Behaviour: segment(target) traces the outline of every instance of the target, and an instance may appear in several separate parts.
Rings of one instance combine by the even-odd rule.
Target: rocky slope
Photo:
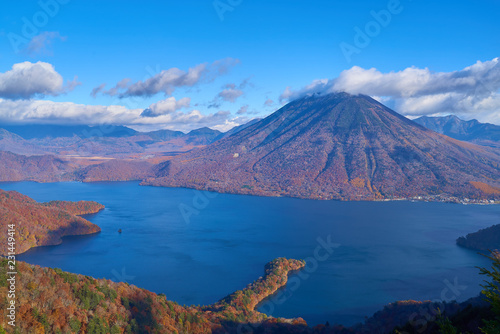
[[[8,251],[8,243],[7,226],[11,224],[15,224],[15,253],[20,254],[34,247],[40,246],[55,245],[62,242],[61,237],[71,235],[80,235],[96,233],[100,231],[99,227],[76,215],[95,213],[103,209],[105,207],[99,203],[82,201],[78,202],[56,201],[45,203],[39,203],[28,197],[20,194],[14,191],[6,191],[0,190],[0,219],[2,226],[6,229],[4,233],[0,234],[0,255],[6,255]]]
[[[337,93],[327,95],[306,97],[290,103],[266,118],[233,135],[205,147],[174,158],[157,166],[155,178],[147,179],[144,184],[160,186],[188,187],[234,193],[273,196],[287,196],[320,199],[364,200],[402,198],[442,194],[449,196],[477,198],[499,198],[495,191],[500,189],[500,151],[459,141],[429,130],[400,115],[367,96]]]

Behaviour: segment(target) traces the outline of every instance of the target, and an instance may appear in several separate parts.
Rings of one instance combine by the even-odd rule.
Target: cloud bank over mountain
[[[280,97],[280,101],[289,101],[307,95],[318,93],[327,93],[339,91],[355,94],[366,94],[384,102],[392,103],[396,110],[406,116],[439,115],[454,113],[465,118],[477,118],[481,120],[499,123],[500,119],[498,112],[500,108],[500,58],[495,58],[489,61],[478,62],[461,70],[450,72],[433,72],[427,68],[410,67],[401,71],[384,73],[374,68],[366,69],[356,66],[344,71],[336,79],[319,79],[300,89],[296,90],[287,87]]]
[[[107,106],[78,104],[71,102],[57,102],[45,100],[14,100],[0,99],[0,123],[35,124],[59,124],[63,125],[76,124],[96,125],[103,124],[126,125],[134,128],[146,130],[163,128],[187,131],[202,127],[210,127],[224,131],[247,121],[238,117],[233,117],[229,111],[218,111],[213,113],[205,114],[195,109],[186,112],[175,110],[176,106],[169,106],[169,102],[161,101],[147,109],[131,109],[118,105]],[[153,116],[153,110],[164,112]],[[186,100],[182,99],[176,102],[185,103]]]

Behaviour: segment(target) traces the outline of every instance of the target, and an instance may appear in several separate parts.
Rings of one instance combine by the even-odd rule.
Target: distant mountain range
[[[136,135],[137,131],[124,126],[107,126],[105,127],[81,125],[56,125],[34,124],[11,125],[7,124],[0,124],[0,129],[3,129],[15,134],[25,139],[41,139],[46,138],[69,137],[77,136],[81,138],[94,136],[107,137],[124,137]]]
[[[0,181],[14,181],[27,180],[47,182],[76,180],[85,182],[100,181],[142,180],[154,176],[152,165],[174,155],[207,145],[224,136],[229,136],[248,125],[243,125],[225,133],[205,127],[185,133],[179,131],[165,130],[146,132],[138,132],[122,126],[97,127],[83,126],[40,125],[40,129],[35,125],[11,126],[3,125],[6,129],[0,128]]]
[[[495,192],[500,186],[500,151],[463,142],[438,134],[400,115],[367,96],[338,93],[301,98],[288,104],[268,117],[253,124],[231,136],[162,163],[155,168],[156,177],[146,180],[144,184],[162,186],[189,187],[223,192],[273,196],[287,196],[322,199],[366,200],[392,198],[407,198],[417,196],[453,196],[477,198],[495,196]]]
[[[83,139],[87,138],[104,137],[117,137],[115,138],[129,137],[142,135],[149,136],[154,140],[162,141],[182,137],[188,137],[194,140],[202,140],[205,144],[209,143],[222,134],[222,132],[205,127],[193,130],[186,134],[180,131],[166,130],[160,130],[148,132],[140,132],[124,126],[110,125],[97,126],[79,125],[72,126],[70,125],[55,125],[33,124],[14,125],[0,124],[0,128],[27,140],[32,139],[58,138],[61,137],[72,137],[76,136]]]
[[[482,145],[497,147],[500,147],[500,126],[487,123],[481,123],[475,119],[468,121],[462,120],[456,116],[450,115],[451,116],[439,117],[430,117],[424,116],[413,120],[417,123],[429,129],[456,139],[460,140],[473,142]]]
[[[198,129],[185,133],[179,131],[163,130],[147,132],[139,132],[123,126],[114,126],[92,127],[84,125],[80,126],[40,125],[0,125],[0,151],[6,151],[26,155],[34,155],[53,154],[61,156],[74,156],[85,157],[100,156],[118,158],[137,158],[145,155],[149,158],[151,154],[158,156],[177,154],[202,146],[208,145],[224,134],[206,127]]]

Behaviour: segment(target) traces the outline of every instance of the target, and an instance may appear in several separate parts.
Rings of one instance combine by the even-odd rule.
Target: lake
[[[479,206],[438,203],[406,202],[348,202],[304,200],[288,198],[271,198],[199,192],[191,189],[144,187],[135,182],[73,183],[0,182],[0,189],[18,191],[39,201],[60,200],[95,200],[107,206],[102,212],[85,217],[103,229],[98,235],[64,238],[63,245],[37,248],[17,257],[22,261],[95,277],[122,281],[166,295],[168,299],[184,304],[210,304],[247,285],[263,274],[265,264],[274,258],[283,257],[309,260],[306,269],[291,276],[294,284],[260,307],[271,316],[302,317],[311,325],[327,322],[349,325],[362,321],[386,304],[398,300],[464,300],[479,293],[482,280],[475,266],[489,266],[488,260],[474,252],[454,245],[457,237],[499,223],[500,206]],[[328,253],[320,245],[328,243],[332,244]]]

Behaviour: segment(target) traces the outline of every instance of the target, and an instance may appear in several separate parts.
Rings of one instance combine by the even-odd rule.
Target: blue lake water
[[[349,325],[362,321],[386,304],[398,300],[414,299],[419,300],[463,300],[479,294],[481,279],[475,266],[489,266],[488,260],[478,254],[454,245],[457,237],[499,223],[500,206],[470,206],[440,203],[382,202],[345,202],[256,197],[212,193],[200,199],[200,192],[188,189],[144,187],[135,182],[89,183],[48,183],[17,182],[0,184],[1,189],[18,191],[39,201],[60,200],[94,200],[106,205],[105,211],[86,217],[103,229],[98,235],[65,238],[63,245],[35,248],[17,258],[22,261],[101,278],[124,281],[160,293],[181,304],[210,304],[262,276],[265,264],[274,258],[283,257],[310,260],[307,269],[290,277],[293,283],[279,296],[270,299],[261,309],[274,316],[302,317],[311,325],[327,322]],[[319,248],[318,237],[336,244],[331,255]],[[460,289],[451,289],[458,283]]]

